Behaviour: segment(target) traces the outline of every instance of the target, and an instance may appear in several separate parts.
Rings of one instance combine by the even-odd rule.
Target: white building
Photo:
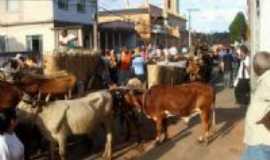
[[[77,45],[87,48],[92,48],[93,44],[93,24],[97,10],[96,6],[97,0],[0,0],[0,51],[10,52],[25,51],[31,51],[50,52],[59,47],[58,41],[60,32],[65,28],[70,32],[78,37]]]
[[[250,27],[250,46],[252,58],[257,52],[262,51],[266,51],[270,52],[270,23],[269,19],[270,9],[270,1],[268,0],[247,0],[248,6],[249,25]],[[254,87],[255,83],[256,78],[254,73],[252,77],[252,83]]]

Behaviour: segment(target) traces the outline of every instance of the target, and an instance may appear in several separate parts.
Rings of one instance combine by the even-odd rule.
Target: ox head
[[[31,97],[26,94],[25,93],[23,99],[17,106],[17,116],[19,121],[33,121],[42,110],[41,104],[36,103]]]
[[[114,101],[114,105],[117,111],[118,110],[127,110],[134,109],[140,112],[143,104],[143,98],[144,90],[140,89],[136,89],[125,87],[117,87],[119,88],[114,88],[110,90],[112,94]]]

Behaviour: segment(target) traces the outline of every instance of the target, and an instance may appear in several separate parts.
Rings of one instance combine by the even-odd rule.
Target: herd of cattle
[[[188,117],[196,112],[200,113],[203,129],[203,133],[198,139],[198,141],[207,143],[210,133],[210,128],[215,125],[215,92],[212,86],[201,82],[192,82],[179,85],[160,85],[154,86],[149,89],[145,89],[133,87],[119,87],[115,86],[105,89],[86,94],[84,96],[78,97],[70,94],[76,83],[76,78],[72,75],[68,74],[52,78],[39,78],[23,74],[18,74],[15,82],[0,81],[0,111],[7,108],[13,108],[17,111],[19,123],[30,124],[35,124],[42,134],[50,143],[50,158],[55,159],[54,149],[57,145],[59,149],[59,155],[61,159],[66,159],[67,138],[72,135],[89,135],[99,125],[104,124],[106,131],[106,139],[105,150],[103,155],[104,159],[112,159],[112,141],[113,137],[112,133],[113,123],[116,114],[122,116],[125,121],[138,125],[139,118],[133,113],[131,117],[129,112],[135,112],[143,114],[154,122],[156,126],[156,142],[160,143],[168,138],[167,127],[167,119],[169,116]],[[162,132],[165,134],[165,138],[161,138]],[[25,146],[27,150],[27,144]]]

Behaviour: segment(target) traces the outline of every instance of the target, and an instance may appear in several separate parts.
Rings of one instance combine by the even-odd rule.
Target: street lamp
[[[191,8],[189,9],[188,10],[189,24],[189,49],[191,49],[192,45],[192,31],[191,22],[192,18],[191,14],[192,12],[196,12],[201,11],[199,9],[195,8]]]

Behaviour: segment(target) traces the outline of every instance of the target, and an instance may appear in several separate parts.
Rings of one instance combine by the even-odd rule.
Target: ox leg
[[[49,93],[46,97],[45,101],[46,103],[50,101],[50,99],[51,95]]]
[[[72,90],[71,88],[68,92],[68,99],[71,99],[72,97]]]
[[[56,147],[56,146],[55,142],[51,140],[50,143],[50,160],[55,160],[56,159],[54,151],[55,151]]]
[[[104,159],[107,160],[111,160],[112,158],[112,135],[111,122],[109,119],[106,123],[105,121],[106,133],[106,141],[105,150],[103,156]]]
[[[198,141],[201,143],[202,142],[206,142],[204,143],[208,144],[209,132],[211,124],[209,123],[211,123],[210,120],[210,111],[202,111],[201,114],[201,118],[203,130],[203,135],[199,137]]]
[[[41,92],[39,90],[37,100],[39,103],[41,99]]]
[[[168,121],[165,117],[163,120],[162,126],[163,124],[164,134],[165,134],[164,141],[168,140]]]
[[[60,132],[57,137],[57,141],[59,146],[59,155],[61,160],[65,160],[66,158],[66,142],[67,144],[66,139],[65,133],[62,133]]]
[[[156,144],[160,144],[161,143],[161,139],[162,127],[162,118],[158,117],[159,118],[155,117],[154,120],[156,124],[156,137],[155,141],[156,139]]]

